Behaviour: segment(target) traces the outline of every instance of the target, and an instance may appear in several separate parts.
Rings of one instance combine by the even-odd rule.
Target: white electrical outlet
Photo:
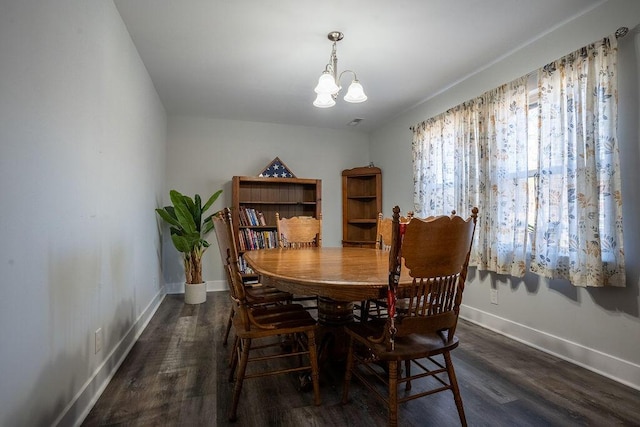
[[[493,304],[498,304],[498,292],[497,288],[491,288],[490,291],[490,302]]]
[[[95,354],[96,354],[101,351],[103,342],[103,335],[102,330],[103,329],[99,328],[95,331]]]

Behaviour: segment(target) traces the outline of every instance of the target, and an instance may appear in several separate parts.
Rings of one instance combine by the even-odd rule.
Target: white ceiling
[[[368,132],[560,25],[600,4],[601,0],[321,0],[114,0],[169,115],[185,115],[343,129],[355,118],[365,119],[354,129]],[[335,30],[343,32],[346,37],[337,46],[338,71],[350,69],[356,72],[369,98],[364,104],[349,104],[339,98],[334,108],[319,109],[312,106],[317,79],[328,62],[331,48],[327,33]],[[346,74],[341,83],[346,87],[350,80]]]

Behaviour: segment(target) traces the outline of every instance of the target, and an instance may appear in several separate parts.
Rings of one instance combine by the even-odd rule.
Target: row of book
[[[252,208],[241,207],[239,211],[239,221],[241,226],[266,226],[266,222],[263,213]]]
[[[244,274],[254,274],[254,272],[252,268],[247,264],[242,255],[240,255],[239,260],[238,259],[239,263],[240,272]],[[256,281],[257,283],[257,278]]]
[[[244,251],[248,250],[276,248],[278,246],[277,233],[275,230],[267,230],[261,231],[250,229],[241,229],[239,232],[239,239],[240,250]]]

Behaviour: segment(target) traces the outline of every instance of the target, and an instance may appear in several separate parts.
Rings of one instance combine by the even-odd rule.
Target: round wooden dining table
[[[385,298],[388,287],[389,269],[389,252],[377,249],[350,247],[322,247],[318,248],[288,249],[267,249],[244,252],[244,259],[255,272],[259,274],[261,283],[271,285],[295,295],[317,295],[318,311],[318,322],[321,327],[318,335],[319,343],[319,359],[321,363],[328,360],[337,361],[344,361],[347,351],[348,339],[341,326],[354,321],[354,301]],[[403,268],[399,285],[411,283],[411,278]]]
[[[339,326],[353,320],[353,302],[373,299],[386,298],[386,291],[388,287],[389,267],[389,252],[376,249],[351,247],[322,247],[299,249],[265,249],[245,252],[244,259],[254,271],[260,275],[260,281],[296,295],[318,295],[318,319],[321,324]],[[412,282],[408,274],[403,268],[400,284]]]

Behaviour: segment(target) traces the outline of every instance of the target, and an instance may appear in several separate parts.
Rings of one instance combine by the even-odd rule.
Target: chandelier
[[[336,31],[331,31],[327,36],[329,40],[333,42],[332,50],[329,62],[326,66],[324,71],[318,80],[318,84],[315,88],[316,98],[313,105],[319,108],[329,108],[336,104],[335,100],[341,90],[340,81],[344,73],[353,73],[353,79],[343,100],[352,103],[360,103],[366,101],[367,99],[362,86],[358,80],[355,72],[351,70],[345,70],[338,74],[337,69],[336,43],[344,38],[343,33]]]

